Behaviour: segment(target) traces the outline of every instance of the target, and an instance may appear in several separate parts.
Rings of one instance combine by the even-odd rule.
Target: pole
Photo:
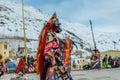
[[[27,62],[27,52],[26,48],[27,50],[26,45],[26,27],[24,17],[24,5],[23,0],[22,1],[22,16],[23,22],[22,20],[23,24],[24,36],[24,47],[25,59],[26,64]]]
[[[116,48],[116,43],[117,42],[113,41],[114,45],[114,51]]]
[[[115,49],[115,42],[114,44],[114,51]]]
[[[93,40],[95,51],[97,49],[96,46],[96,44],[93,31],[92,25],[92,21],[90,19],[90,23],[92,34]]]

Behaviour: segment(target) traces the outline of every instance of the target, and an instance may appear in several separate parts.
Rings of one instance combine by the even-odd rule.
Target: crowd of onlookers
[[[0,53],[0,78],[4,73],[5,70],[6,72],[5,62],[3,57]]]
[[[107,56],[107,54],[103,57],[104,58],[100,60],[96,58],[93,63],[92,59],[90,62],[88,62],[84,60],[80,60],[79,62],[79,59],[76,63],[74,60],[71,64],[71,69],[74,70],[80,70],[91,69],[95,69],[108,68],[116,68],[120,67],[120,57],[112,58],[111,56]]]
[[[73,61],[71,63],[71,69],[74,70],[84,70],[88,69],[86,70],[92,69],[107,68],[115,68],[120,67],[120,57],[115,57],[113,58],[112,56],[108,56],[107,54],[105,55],[104,56],[102,59],[99,59],[99,55],[95,56],[96,55],[93,56],[92,54],[90,62],[88,62],[84,60],[78,60],[77,62]],[[35,71],[36,65],[35,67],[36,61],[36,59],[32,56],[28,55],[27,60],[27,65],[26,63],[28,71],[28,72],[32,72]],[[2,55],[0,61],[0,67],[4,66],[3,65],[2,61],[1,63],[2,59]],[[4,69],[0,68],[0,72],[1,71]],[[24,61],[25,63],[25,57],[23,57]],[[34,70],[33,71],[29,71],[32,70],[32,69],[34,68]]]
[[[18,62],[15,58],[15,60],[13,59],[4,59],[4,55],[3,57],[0,53],[0,76],[5,72],[11,72],[11,70],[15,70],[15,72],[18,66],[19,60],[20,62],[21,57],[17,57],[19,58]],[[35,67],[36,63],[36,59],[32,56],[28,55],[27,60],[27,64],[26,61],[25,56],[22,57],[26,67],[25,67],[27,72],[35,72],[36,70],[36,65]],[[11,63],[13,64],[10,64]],[[8,64],[9,64],[9,65],[8,66]],[[15,66],[16,66],[16,67],[15,68]],[[6,70],[5,71],[5,69],[6,69]]]
[[[102,60],[102,64],[104,68],[109,68],[107,67],[115,68],[120,67],[120,58],[118,57],[112,58],[111,56],[107,56],[107,53]]]
[[[33,64],[35,60],[33,56],[28,55],[27,59],[28,65],[28,66],[33,65],[35,64]]]
[[[34,69],[36,69],[35,65],[36,59],[32,56],[28,55],[27,60],[28,72],[35,72],[36,70]]]
[[[81,61],[78,60],[77,62],[73,61],[71,65],[71,69],[73,70],[78,69],[76,70],[80,70],[84,69],[85,65],[86,65],[90,64],[88,62],[84,60],[79,60]]]

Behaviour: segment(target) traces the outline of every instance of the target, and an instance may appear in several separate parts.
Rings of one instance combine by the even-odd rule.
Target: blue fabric
[[[73,80],[71,76],[68,80]]]
[[[120,61],[120,57],[118,57],[119,62]]]
[[[11,68],[16,69],[17,68],[17,64],[13,62],[8,62],[6,65],[6,66],[9,70]]]
[[[40,80],[46,80],[46,76],[48,69],[51,65],[51,63],[46,60],[45,59],[45,63],[44,67],[41,78]]]

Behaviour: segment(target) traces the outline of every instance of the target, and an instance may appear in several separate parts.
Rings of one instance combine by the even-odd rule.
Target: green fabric
[[[118,56],[116,56],[116,59],[118,59]]]
[[[103,67],[106,67],[104,68],[108,67],[108,63],[107,62],[103,62],[102,66],[103,64]]]
[[[113,62],[108,62],[108,66],[109,64],[111,67],[112,63]]]

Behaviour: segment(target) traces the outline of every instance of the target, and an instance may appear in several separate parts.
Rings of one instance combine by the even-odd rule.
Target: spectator
[[[103,64],[104,68],[107,68],[108,66],[108,58],[107,54],[106,54],[103,59]]]
[[[2,55],[0,53],[0,78],[4,73],[4,63]]]
[[[108,61],[108,65],[112,66],[112,64],[113,60],[111,56],[109,56]]]
[[[76,64],[74,60],[73,63],[73,68],[76,68]]]
[[[28,63],[28,67],[29,67],[31,62],[30,57],[30,55],[28,55],[27,59]]]
[[[119,67],[119,62],[120,61],[116,60],[115,65],[116,69],[117,68]]]
[[[84,65],[85,65],[85,61],[83,60],[81,64],[82,64],[81,68],[82,66],[82,70]]]
[[[34,57],[32,55],[31,57],[30,60],[31,58],[31,63],[35,62],[34,61]]]

